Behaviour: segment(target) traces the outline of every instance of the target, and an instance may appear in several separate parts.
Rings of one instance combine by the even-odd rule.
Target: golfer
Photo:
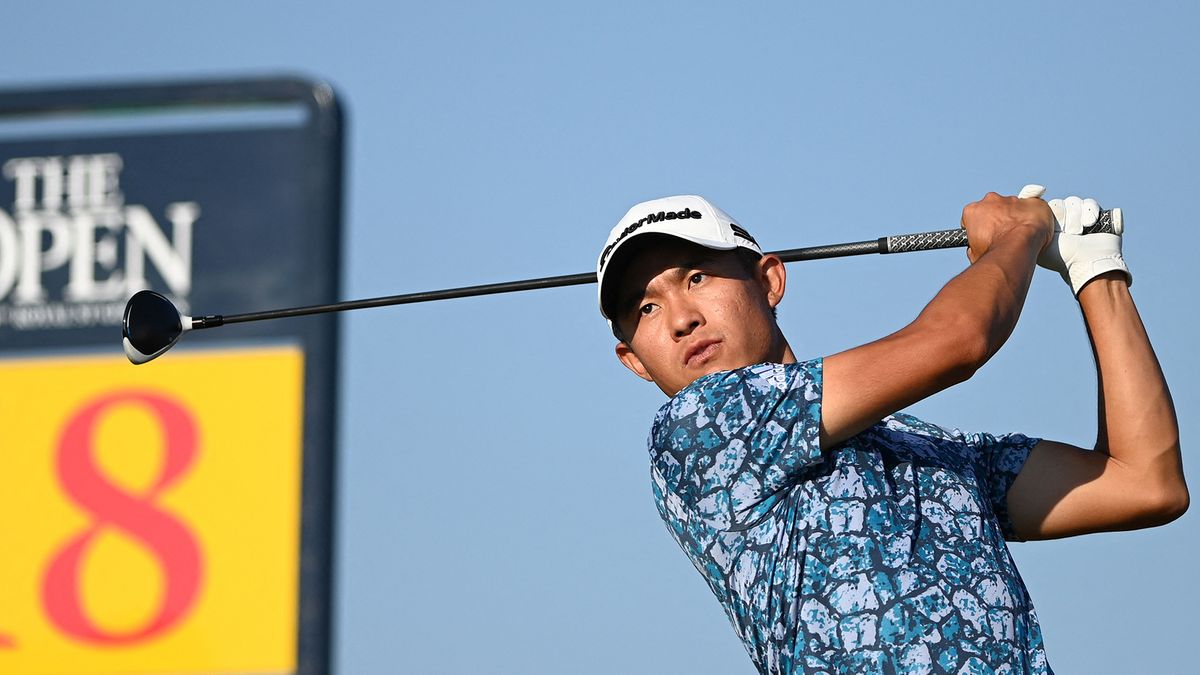
[[[1101,212],[1095,200],[1020,198],[990,194],[963,209],[970,265],[942,288],[912,323],[874,342],[824,358],[798,359],[774,318],[787,286],[785,267],[727,214],[699,196],[677,196],[637,204],[614,228],[598,260],[600,307],[618,340],[616,355],[626,367],[671,397],[657,413],[649,440],[653,494],[666,526],[718,599],[756,666],[762,673],[1050,673],[1036,613],[1005,543],[1162,525],[1180,516],[1190,503],[1182,471],[1177,422],[1168,388],[1128,289],[1132,280],[1121,254],[1121,234],[1082,234]],[[898,411],[972,376],[1004,343],[1016,324],[1038,263],[1062,274],[1081,306],[1097,364],[1099,426],[1093,450],[1018,434],[994,435],[946,429]]]

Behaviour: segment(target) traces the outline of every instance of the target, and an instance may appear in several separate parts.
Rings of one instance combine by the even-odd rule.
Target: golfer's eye
[[[701,272],[697,272],[690,275],[689,282],[692,284],[698,284],[708,277],[706,274]]]
[[[651,303],[647,303],[639,308],[639,314],[645,316],[652,312],[655,306]]]

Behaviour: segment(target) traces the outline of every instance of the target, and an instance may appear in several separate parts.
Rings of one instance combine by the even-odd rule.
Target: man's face
[[[742,261],[735,252],[713,250],[673,238],[663,238],[632,253],[616,292],[613,309],[619,331],[625,341],[617,346],[617,355],[628,368],[645,379],[655,382],[669,397],[703,375],[768,361],[779,362],[795,361],[776,324],[772,310],[783,297],[785,274],[782,262],[775,256],[766,256],[751,265]]]

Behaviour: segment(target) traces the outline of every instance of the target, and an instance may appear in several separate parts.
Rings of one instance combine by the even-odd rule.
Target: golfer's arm
[[[910,325],[880,340],[824,359],[821,443],[825,449],[852,437],[890,414],[967,379],[999,349],[1012,332],[1025,300],[1041,243],[1031,234],[1015,230],[992,244],[991,248],[968,268],[949,282]]]
[[[1092,281],[1080,291],[1079,299],[1096,359],[1099,406],[1097,440],[1094,452],[1055,442],[1043,441],[1033,451],[1008,493],[1008,506],[1017,534],[1026,539],[1047,539],[1099,531],[1134,529],[1162,524],[1178,517],[1187,509],[1189,499],[1182,468],[1177,420],[1168,387],[1124,279],[1117,272]]]

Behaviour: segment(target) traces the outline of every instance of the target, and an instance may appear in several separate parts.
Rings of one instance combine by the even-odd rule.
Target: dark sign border
[[[324,187],[306,191],[311,214],[327,234],[314,255],[314,275],[322,280],[318,294],[303,301],[314,305],[340,300],[340,272],[344,115],[331,85],[297,76],[148,83],[119,83],[106,85],[0,91],[0,118],[109,111],[118,113],[131,108],[154,108],[166,111],[177,108],[255,104],[299,104],[307,110],[306,123],[301,127],[306,137],[305,187]],[[298,628],[297,674],[324,675],[330,671],[332,641],[334,517],[336,474],[336,431],[339,327],[336,313],[286,323],[292,328],[274,335],[299,338],[304,347],[305,363]],[[118,337],[111,342],[112,350],[119,350]]]

